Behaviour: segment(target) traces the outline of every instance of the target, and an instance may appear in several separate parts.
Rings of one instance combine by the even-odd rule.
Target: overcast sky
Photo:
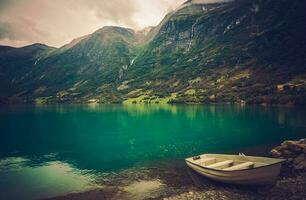
[[[138,30],[150,26],[157,25],[167,13],[181,5],[185,0],[0,0],[0,45],[23,46],[34,43],[43,43],[52,46],[59,47],[69,42],[75,38],[89,34],[106,25],[114,25],[132,28]],[[203,1],[206,3],[225,1],[231,0],[193,0],[196,1]]]
[[[0,0],[0,45],[22,46],[34,43],[44,43],[49,45],[58,47],[70,41],[75,38],[91,33],[100,28],[106,25],[116,25],[138,29],[158,24],[167,12],[174,9],[186,0]]]

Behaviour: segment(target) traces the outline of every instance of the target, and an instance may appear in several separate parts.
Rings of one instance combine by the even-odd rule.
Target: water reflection
[[[305,124],[306,120],[306,113],[304,108],[245,106],[218,105],[204,106],[192,105],[188,106],[156,105],[94,105],[85,106],[75,105],[32,106],[0,108],[0,129],[3,134],[0,143],[0,157],[27,157],[36,158],[37,164],[46,162],[43,157],[57,151],[56,160],[70,163],[79,168],[100,171],[102,172],[128,168],[133,166],[165,159],[182,159],[188,156],[204,152],[235,152],[242,148],[258,146],[287,139],[299,138],[305,136],[306,130]]]
[[[30,200],[37,199],[47,198],[74,192],[80,192],[100,187],[94,183],[94,177],[90,172],[76,169],[69,164],[57,161],[46,162],[38,166],[29,159],[17,157],[11,157],[0,160],[0,199],[14,200],[15,199],[25,199],[23,200],[32,199]]]

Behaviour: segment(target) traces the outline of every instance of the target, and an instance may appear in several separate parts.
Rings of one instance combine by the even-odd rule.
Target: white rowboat
[[[217,181],[226,183],[243,184],[254,184],[258,185],[275,184],[280,172],[281,165],[286,160],[282,159],[277,159],[271,158],[240,155],[209,154],[204,154],[199,156],[188,158],[185,160],[188,166],[200,174],[210,179]]]

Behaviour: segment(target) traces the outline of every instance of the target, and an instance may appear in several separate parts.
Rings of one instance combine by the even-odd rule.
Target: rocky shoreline
[[[298,141],[286,141],[284,142],[279,146],[271,150],[271,155],[277,158],[282,158],[286,159],[286,164],[287,166],[296,170],[305,170],[306,168],[306,139],[302,139]]]
[[[288,161],[283,165],[279,179],[274,186],[238,186],[234,185],[217,183],[206,179],[197,175],[196,173],[179,163],[169,166],[167,164],[157,167],[132,169],[111,175],[102,176],[97,181],[101,187],[94,190],[72,194],[60,197],[52,198],[52,200],[68,200],[115,199],[148,199],[155,200],[159,199],[170,200],[209,199],[236,200],[240,199],[245,200],[263,200],[267,199],[276,200],[284,199],[301,200],[306,199],[306,139],[296,141],[285,141],[279,146],[272,149],[270,153],[273,157],[284,158]]]

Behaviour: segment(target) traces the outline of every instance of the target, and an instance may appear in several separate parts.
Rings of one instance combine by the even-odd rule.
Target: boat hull
[[[192,169],[198,173],[206,177],[215,181],[226,183],[240,184],[245,185],[268,185],[275,184],[278,178],[280,171],[282,163],[277,163],[272,165],[256,168],[246,170],[228,171],[209,169],[195,164],[188,161],[186,161],[187,165]]]

